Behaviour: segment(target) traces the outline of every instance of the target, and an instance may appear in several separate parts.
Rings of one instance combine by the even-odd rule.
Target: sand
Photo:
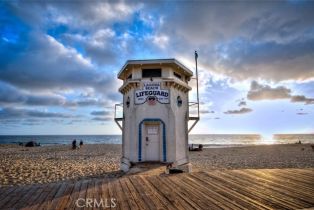
[[[314,152],[309,144],[287,144],[285,145],[263,145],[242,147],[224,148],[217,148],[205,149],[205,151],[199,152],[190,152],[190,160],[193,165],[193,170],[213,170],[238,169],[281,168],[314,168]]]
[[[4,186],[21,185],[39,183],[47,183],[65,180],[76,180],[97,177],[119,177],[125,175],[119,169],[119,164],[121,152],[121,145],[114,145],[100,144],[98,145],[85,145],[81,148],[77,150],[72,150],[70,145],[48,146],[29,148],[13,145],[0,145],[0,186]],[[303,168],[314,167],[314,152],[310,145],[295,145],[278,145],[256,146],[225,148],[215,148],[205,149],[200,152],[190,152],[190,160],[193,166],[193,171],[206,170],[219,170],[249,168]]]
[[[22,147],[0,147],[0,185],[15,185],[39,183],[47,183],[70,179],[83,179],[89,177],[114,177],[120,175],[119,169],[120,165],[119,165],[121,150],[121,145],[85,145],[81,148],[73,151],[70,146],[47,146],[30,148]]]

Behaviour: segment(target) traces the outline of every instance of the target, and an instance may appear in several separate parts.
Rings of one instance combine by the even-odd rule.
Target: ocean
[[[228,147],[239,146],[252,145],[275,144],[292,144],[300,141],[303,143],[309,143],[314,144],[314,134],[278,134],[268,137],[262,137],[261,135],[233,134],[204,134],[200,135],[189,135],[189,144],[203,144],[206,148]],[[35,141],[43,146],[50,145],[58,145],[56,144],[70,145],[75,138],[78,141],[83,140],[84,144],[121,144],[122,142],[121,135],[22,135],[12,136],[0,135],[0,144],[17,144],[21,142]]]

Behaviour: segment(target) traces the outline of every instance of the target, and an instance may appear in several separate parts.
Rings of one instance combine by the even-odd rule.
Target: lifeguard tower
[[[123,103],[115,105],[115,120],[122,131],[122,147],[121,170],[128,171],[132,164],[140,162],[152,162],[171,163],[176,166],[178,166],[189,163],[188,152],[188,133],[192,129],[199,119],[199,111],[196,117],[189,117],[189,105],[197,105],[197,109],[199,109],[199,103],[189,103],[189,92],[191,88],[188,83],[193,75],[192,71],[175,59],[156,59],[152,60],[128,60],[118,74],[118,79],[123,80],[123,85],[118,89],[123,95]],[[188,120],[194,120],[192,126],[188,128]],[[122,116],[118,116],[119,107],[122,108]]]

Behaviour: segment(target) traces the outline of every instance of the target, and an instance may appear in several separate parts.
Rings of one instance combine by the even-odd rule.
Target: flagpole
[[[198,82],[198,64],[197,66],[198,62],[197,64],[198,54],[196,50],[195,53],[195,57],[196,71],[196,76],[197,90],[197,99],[198,113],[198,119],[199,117],[199,97]]]

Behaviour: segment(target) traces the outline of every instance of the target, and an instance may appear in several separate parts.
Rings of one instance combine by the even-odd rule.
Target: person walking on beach
[[[79,144],[81,149],[82,145],[83,147],[83,140],[81,140]]]
[[[73,150],[77,148],[76,142],[75,138],[72,142],[72,148]]]

